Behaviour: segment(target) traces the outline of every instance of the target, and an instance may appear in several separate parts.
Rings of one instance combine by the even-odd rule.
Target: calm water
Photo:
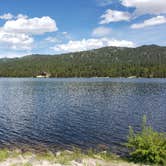
[[[125,142],[128,131],[128,126],[131,125],[137,130],[139,130],[141,121],[143,114],[147,115],[148,121],[157,131],[162,131],[166,132],[166,79],[110,79],[102,78],[80,79],[48,79],[0,78],[0,145],[5,146],[9,145],[13,146],[26,145],[32,145],[34,146],[43,145],[47,147],[52,147],[56,146],[63,147],[77,146],[83,148],[95,148],[104,144],[109,147],[114,151],[121,147],[121,143]]]

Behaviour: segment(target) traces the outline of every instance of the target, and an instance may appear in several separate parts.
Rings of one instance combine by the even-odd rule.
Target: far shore
[[[10,77],[10,76],[8,77],[0,76],[0,78],[27,78],[42,79],[99,79],[97,78],[102,79],[102,78],[105,79],[166,79],[166,77],[137,77],[133,76],[125,77],[46,77],[48,78],[44,77],[32,77],[34,76],[30,77],[18,77],[20,76],[16,77]]]

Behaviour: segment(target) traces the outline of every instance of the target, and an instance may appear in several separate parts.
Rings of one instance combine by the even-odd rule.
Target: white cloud
[[[96,37],[100,37],[107,36],[111,34],[111,29],[106,27],[98,27],[94,29],[92,33],[92,36]]]
[[[62,44],[56,45],[52,48],[54,51],[61,52],[65,53],[70,52],[84,51],[88,50],[95,49],[108,46],[126,47],[135,47],[135,44],[133,42],[124,40],[117,40],[106,38],[95,39],[91,38],[93,39],[86,39],[88,40],[84,39],[79,41],[72,41],[72,40],[65,44]]]
[[[3,29],[1,29],[0,32],[0,44],[4,44],[8,47],[15,50],[31,50],[32,44],[34,42],[33,38],[25,34],[13,33],[11,33],[3,31]]]
[[[166,13],[166,0],[121,0],[122,5],[126,6],[127,7],[132,7],[136,8],[135,13],[136,15],[151,14],[161,14]]]
[[[27,18],[22,16],[21,18],[19,15],[19,18],[15,20],[10,20],[5,23],[3,27],[4,30],[8,32],[19,33],[37,34],[43,34],[47,32],[53,32],[58,30],[57,25],[56,27],[56,22],[51,18],[47,16],[41,17],[42,18],[37,18],[37,17],[29,19]]]
[[[14,16],[10,13],[6,13],[2,15],[1,14],[0,19],[6,20],[9,20],[13,18]]]
[[[63,35],[68,35],[68,32],[62,32]]]
[[[130,13],[126,12],[119,11],[115,10],[108,9],[105,13],[105,15],[104,13],[101,17],[102,21],[101,19],[100,24],[109,24],[111,22],[127,21],[129,21],[131,17]]]
[[[166,23],[166,17],[162,16],[158,16],[154,17],[150,19],[146,20],[142,23],[134,24],[130,27],[133,29],[137,29],[146,27],[153,26]]]
[[[18,19],[22,19],[20,18],[24,19],[27,19],[29,17],[27,15],[19,14],[15,17]]]
[[[56,37],[52,37],[50,36],[45,39],[45,40],[52,43],[60,43],[62,41]]]
[[[4,46],[2,47],[7,48],[14,50],[31,50],[34,42],[33,35],[41,35],[47,32],[53,32],[58,30],[55,20],[47,16],[46,16],[39,18],[37,17],[33,18],[29,18],[25,15],[20,14],[15,17],[12,14],[11,16],[12,20],[8,20],[5,23],[1,28],[0,26],[0,46]],[[48,38],[47,40],[53,41],[53,38]],[[8,14],[8,19],[9,19],[9,15]],[[55,37],[54,40],[55,42]],[[7,15],[6,18],[7,19]]]
[[[62,32],[62,35],[64,35],[60,37],[63,39],[71,40],[72,39],[71,35],[67,32]]]
[[[17,58],[22,57],[27,55],[31,55],[33,53],[29,52],[23,52],[25,53],[14,51],[11,52],[9,51],[10,52],[6,51],[4,52],[0,52],[1,58]]]

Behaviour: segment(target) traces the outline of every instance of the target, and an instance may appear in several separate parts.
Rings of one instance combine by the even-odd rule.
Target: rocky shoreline
[[[141,164],[137,164],[131,163],[122,159],[118,156],[105,152],[95,153],[91,152],[83,153],[79,150],[75,150],[71,151],[67,150],[63,151],[59,151],[55,154],[49,151],[44,153],[26,152],[23,153],[22,151],[17,149],[15,150],[9,151],[11,150],[2,149],[4,150],[0,150],[0,166],[138,166]]]

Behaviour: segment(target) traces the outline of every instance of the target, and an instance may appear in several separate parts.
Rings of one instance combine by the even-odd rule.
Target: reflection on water
[[[84,79],[34,79],[0,78],[0,144],[3,145],[17,145],[16,146],[24,144],[29,145],[44,145],[48,147],[56,146],[60,146],[64,147],[69,146],[77,146],[83,148],[95,147],[98,145],[104,144],[111,148],[115,147],[118,148],[126,139],[128,132],[128,126],[131,125],[137,130],[139,130],[142,116],[147,114],[148,121],[157,131],[166,131],[166,127],[165,123],[166,119],[166,79],[106,79],[102,78]]]

